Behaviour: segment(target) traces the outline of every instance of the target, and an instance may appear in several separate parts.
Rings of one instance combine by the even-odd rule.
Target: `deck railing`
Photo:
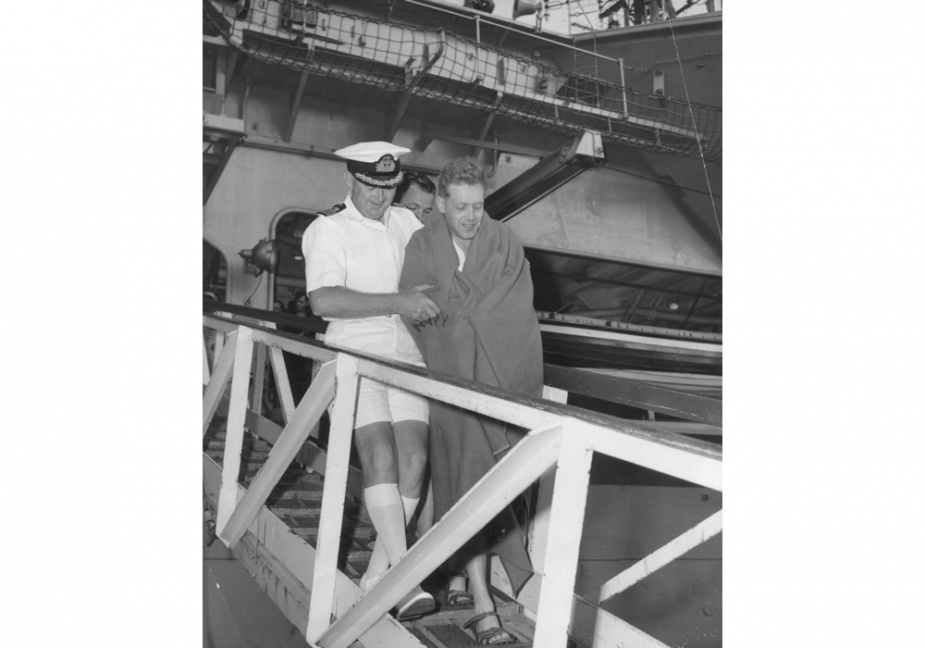
[[[203,326],[218,333],[212,361],[204,359],[204,408],[203,431],[204,435],[230,380],[231,385],[221,483],[216,518],[218,537],[229,547],[239,542],[328,406],[332,404],[320,522],[311,583],[303,583],[312,593],[305,634],[310,644],[325,648],[347,648],[520,494],[541,479],[539,506],[531,540],[535,573],[517,598],[536,617],[535,648],[565,647],[573,614],[596,614],[593,647],[660,646],[664,644],[574,593],[579,551],[592,457],[595,451],[715,490],[721,490],[721,452],[715,445],[546,400],[524,397],[507,391],[384,360],[277,331],[272,323],[205,313]],[[358,384],[360,377],[388,384],[528,429],[529,433],[394,565],[374,588],[335,620],[335,585]],[[286,424],[265,461],[240,501],[237,486],[255,345],[259,363],[268,351]],[[618,593],[721,531],[720,511],[608,581],[601,587],[600,602]],[[282,350],[323,365],[297,407],[290,394]],[[263,386],[254,384],[254,407],[259,412]],[[262,363],[253,382],[263,383]]]
[[[561,69],[547,61],[490,46],[477,33],[475,39],[437,28],[382,19],[356,10],[341,11],[300,0],[268,0],[245,9],[219,0],[204,0],[204,16],[233,48],[262,63],[286,67],[297,72],[399,93],[405,103],[413,96],[484,111],[523,123],[574,135],[593,129],[606,141],[644,150],[700,158],[719,163],[722,156],[722,107],[686,101],[626,85],[621,58],[619,75],[591,76]],[[566,38],[555,38],[551,46],[563,52],[573,48]],[[514,27],[513,31],[532,39],[537,34]],[[425,15],[441,9],[426,6]],[[396,121],[390,129],[389,141],[397,128]],[[593,52],[583,50],[587,56],[600,56]],[[403,109],[396,112],[399,122]]]

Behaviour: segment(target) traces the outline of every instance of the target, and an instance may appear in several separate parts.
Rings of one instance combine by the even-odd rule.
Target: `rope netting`
[[[700,158],[721,162],[721,108],[638,91],[603,79],[567,72],[535,60],[518,56],[448,32],[335,11],[297,0],[232,3],[204,0],[205,16],[230,44],[255,60],[334,79],[491,112],[524,123],[575,135],[588,129],[600,132],[605,140],[647,150]]]

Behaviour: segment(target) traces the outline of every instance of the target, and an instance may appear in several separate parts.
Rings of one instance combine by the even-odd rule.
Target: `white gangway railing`
[[[224,453],[216,518],[217,535],[229,548],[239,542],[328,406],[332,404],[320,521],[311,580],[306,639],[319,648],[348,648],[395,606],[408,592],[455,553],[508,504],[541,478],[548,485],[552,480],[551,504],[532,534],[535,573],[517,598],[535,618],[535,648],[565,648],[572,615],[590,610],[596,615],[592,644],[594,648],[665,646],[662,642],[598,607],[603,602],[721,531],[721,510],[602,585],[597,605],[576,595],[574,591],[592,455],[597,452],[721,492],[721,451],[714,445],[672,433],[655,432],[624,420],[429,372],[409,365],[389,362],[277,331],[272,323],[205,313],[204,327],[217,333],[213,360],[203,359],[204,404],[203,435],[207,430],[227,385],[231,382]],[[394,565],[372,589],[335,619],[335,584],[359,377],[375,380],[526,428],[530,432]],[[255,344],[259,370],[254,372],[255,407],[259,411],[266,351],[279,389],[285,427],[242,498],[237,485]],[[323,364],[298,406],[292,402],[282,350]]]

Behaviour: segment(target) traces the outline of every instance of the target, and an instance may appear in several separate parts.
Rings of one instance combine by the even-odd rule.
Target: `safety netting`
[[[713,162],[721,162],[721,108],[648,93],[599,78],[564,71],[540,61],[512,54],[446,31],[341,12],[297,0],[228,2],[204,0],[205,17],[232,46],[258,61],[312,74],[486,111],[524,123],[571,134],[592,130],[601,132],[603,139],[642,149],[704,159]]]

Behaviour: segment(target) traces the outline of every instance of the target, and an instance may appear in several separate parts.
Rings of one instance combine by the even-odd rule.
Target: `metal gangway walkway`
[[[536,399],[349,351],[276,330],[270,312],[214,303],[204,309],[204,330],[216,336],[211,362],[204,337],[203,377],[204,495],[214,509],[217,536],[249,569],[263,589],[314,647],[338,648],[360,645],[370,648],[438,647],[446,645],[427,629],[427,617],[406,627],[387,614],[405,594],[442,564],[506,506],[531,487],[539,488],[529,548],[535,573],[515,598],[500,569],[493,570],[492,587],[511,597],[498,608],[518,618],[514,634],[536,648],[583,646],[588,648],[651,647],[666,645],[601,608],[600,604],[721,532],[721,509],[603,584],[597,602],[576,595],[574,589],[592,456],[601,453],[721,492],[721,452],[717,445],[654,428],[652,424],[615,418],[555,402],[564,393],[548,388],[545,399]],[[365,596],[355,582],[370,527],[350,495],[359,488],[359,474],[349,463],[358,378],[379,381],[516,425],[530,432],[394,565]],[[300,403],[293,402],[282,351],[314,361],[320,368]],[[286,425],[281,427],[261,413],[267,361],[273,376]],[[330,406],[330,425],[326,450],[317,443],[318,423]],[[313,521],[307,529],[295,523],[297,512]]]

